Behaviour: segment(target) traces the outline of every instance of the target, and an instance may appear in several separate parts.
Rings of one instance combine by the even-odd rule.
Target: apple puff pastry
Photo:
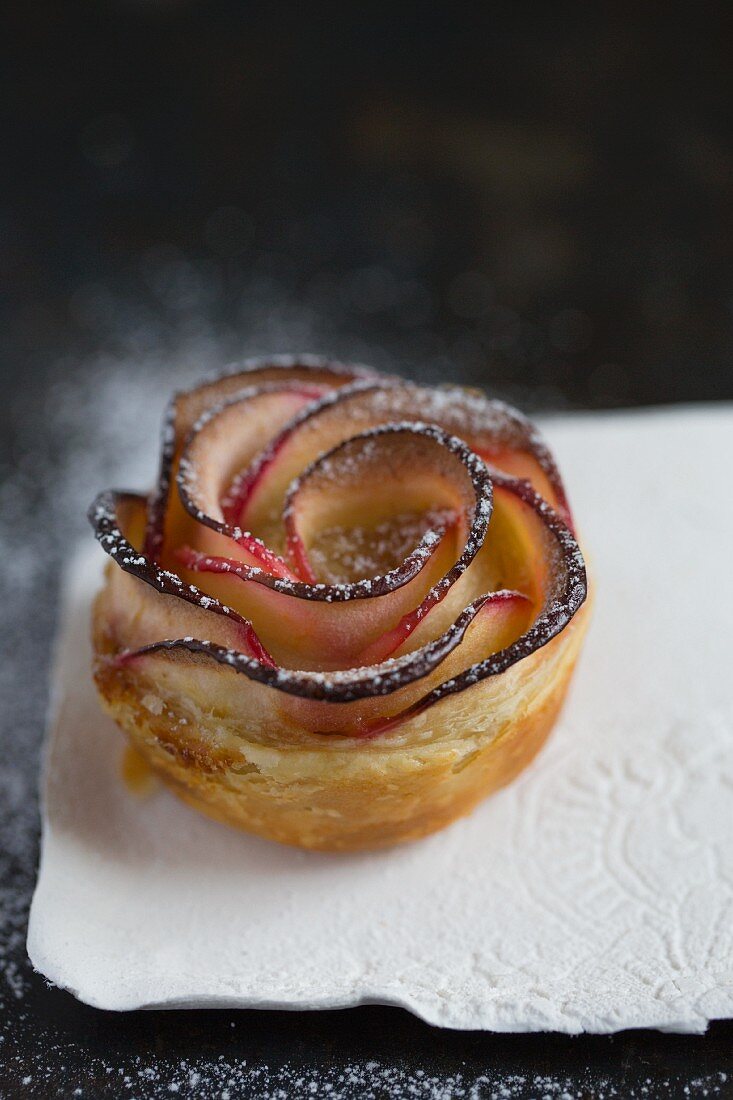
[[[249,361],[220,378],[174,397],[166,419],[158,484],[150,496],[111,491],[101,492],[88,513],[98,539],[111,560],[93,612],[94,676],[103,704],[150,766],[185,801],[216,819],[277,841],[319,850],[355,850],[391,845],[439,830],[516,776],[540,749],[560,709],[585,631],[586,574],[563,484],[553,459],[531,422],[505,404],[459,387],[427,387],[355,367],[306,357]]]

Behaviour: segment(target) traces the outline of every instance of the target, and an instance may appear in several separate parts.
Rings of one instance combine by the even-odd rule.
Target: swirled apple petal
[[[395,493],[414,476],[410,501],[435,502],[459,518],[454,524],[428,532],[401,565],[388,573],[356,583],[334,585],[291,582],[229,559],[198,554],[190,546],[179,549],[182,576],[188,579],[192,573],[207,575],[199,581],[210,592],[252,621],[260,638],[282,666],[331,670],[360,664],[367,649],[371,660],[383,658],[401,642],[391,634],[411,614],[421,618],[431,606],[439,601],[467,568],[483,542],[491,513],[491,483],[485,465],[460,441],[434,428],[403,425],[383,427],[345,441],[317,460],[292,489],[285,519],[294,537],[308,514],[323,517],[324,500],[332,507],[342,489],[349,495],[354,489],[354,477],[363,484],[359,503],[368,511],[369,483],[374,483],[374,498],[386,481]],[[391,469],[391,483],[384,473]]]
[[[159,560],[165,549],[169,505],[175,496],[171,491],[175,478],[181,451],[191,429],[207,410],[227,400],[242,390],[258,385],[283,383],[290,385],[299,382],[328,389],[343,386],[360,377],[370,376],[374,373],[363,367],[332,362],[316,356],[276,356],[248,360],[234,366],[218,378],[174,395],[165,414],[162,435],[161,457],[156,489],[149,499],[146,525],[145,548],[147,556]]]
[[[319,455],[349,438],[383,425],[404,421],[433,425],[465,441],[471,449],[500,471],[525,478],[569,521],[569,511],[562,482],[552,457],[532,424],[502,403],[479,397],[457,388],[431,389],[393,380],[365,379],[330,394],[299,413],[240,477],[248,478],[249,487],[238,522],[271,544],[281,526],[284,503],[290,484]]]
[[[128,639],[136,632],[141,637],[162,632],[194,634],[204,633],[218,644],[236,649],[246,659],[272,666],[274,662],[254,631],[252,624],[231,608],[193,586],[188,585],[175,573],[161,568],[143,552],[147,517],[147,498],[135,493],[106,490],[97,497],[90,507],[88,517],[101,546],[119,568],[109,574],[111,604],[109,629],[113,632],[119,623]],[[134,583],[126,583],[127,578],[134,578]]]

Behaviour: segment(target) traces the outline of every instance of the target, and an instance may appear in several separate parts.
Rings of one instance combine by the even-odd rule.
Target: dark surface
[[[439,1032],[394,1009],[368,1008],[336,1013],[145,1013],[116,1016],[88,1009],[31,974],[24,952],[25,924],[37,857],[37,773],[60,564],[74,539],[86,534],[82,512],[95,490],[120,478],[137,446],[151,443],[166,390],[246,352],[309,350],[355,357],[427,380],[449,378],[484,386],[529,408],[593,407],[733,398],[731,237],[730,40],[725,4],[675,4],[657,19],[633,6],[552,5],[541,17],[528,5],[484,5],[471,21],[397,12],[392,22],[351,8],[318,14],[280,4],[102,2],[14,5],[2,42],[9,85],[0,102],[4,138],[0,222],[0,352],[4,387],[0,411],[0,550],[4,619],[0,645],[0,1001],[0,1096],[89,1096],[217,1096],[320,1095],[328,1084],[346,1096],[560,1095],[675,1096],[732,1093],[733,1024],[715,1024],[705,1038],[633,1033],[613,1037],[501,1036]]]
[[[220,1096],[230,1083],[231,1096],[304,1097],[315,1084],[317,1097],[329,1083],[337,1095],[351,1098],[405,1096],[452,1098],[529,1097],[674,1097],[729,1095],[733,1071],[730,1026],[714,1025],[706,1038],[660,1035],[644,1031],[623,1033],[613,1037],[515,1036],[451,1032],[428,1027],[402,1011],[375,1007],[312,1014],[273,1012],[157,1012],[116,1015],[88,1009],[63,994],[38,991],[31,1000],[30,1011],[38,1013],[56,1042],[34,1070],[31,1096],[70,1095],[73,1086],[82,1086],[84,1096],[171,1096],[170,1085],[180,1084],[178,1095]],[[22,1071],[11,1065],[12,1081],[19,1086]],[[425,1072],[424,1084],[414,1071],[420,1067]],[[191,1088],[191,1073],[201,1075]]]

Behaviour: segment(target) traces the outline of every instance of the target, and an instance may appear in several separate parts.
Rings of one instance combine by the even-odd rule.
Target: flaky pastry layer
[[[131,667],[116,669],[103,661],[96,665],[95,680],[105,707],[155,773],[183,800],[214,819],[285,844],[329,851],[352,851],[381,848],[427,836],[468,813],[488,795],[512,781],[536,755],[548,737],[566,694],[587,624],[587,605],[554,641],[501,675],[477,684],[404,723],[398,730],[370,741],[258,728],[254,714],[251,726],[252,698],[243,694],[236,671],[198,667],[196,676],[145,676]],[[97,599],[94,617],[95,648],[102,655],[107,649],[104,590]],[[220,682],[214,692],[212,677]]]

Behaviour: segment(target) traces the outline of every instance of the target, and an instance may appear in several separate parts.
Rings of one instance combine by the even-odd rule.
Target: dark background
[[[14,4],[4,27],[0,209],[0,367],[5,384],[0,409],[0,547],[5,625],[0,656],[0,811],[4,839],[0,859],[0,1096],[117,1096],[220,1095],[232,1077],[231,1096],[298,1095],[328,1083],[348,1096],[460,1095],[460,1088],[488,1096],[503,1083],[512,1095],[688,1095],[731,1092],[732,1025],[715,1024],[705,1039],[634,1033],[611,1038],[513,1037],[437,1032],[396,1010],[374,1008],[323,1014],[186,1013],[111,1016],[85,1008],[30,974],[24,951],[25,922],[37,855],[36,779],[60,566],[92,493],[117,475],[159,415],[165,391],[244,354],[306,350],[352,357],[428,380],[455,379],[484,386],[531,409],[619,406],[733,398],[731,52],[728,4],[484,4],[469,8],[142,0]]]
[[[468,17],[446,5],[442,15],[407,6],[385,19],[378,6],[148,0],[53,4],[14,5],[4,39],[7,64],[2,280],[9,299],[1,335],[9,356],[28,363],[131,341],[131,328],[145,328],[146,343],[183,341],[209,322],[232,356],[262,340],[269,308],[288,301],[304,332],[335,348],[358,346],[371,361],[392,357],[414,372],[455,375],[502,389],[526,390],[535,404],[614,405],[732,397],[731,216],[733,161],[728,123],[733,80],[726,4],[593,5],[482,4]]]

